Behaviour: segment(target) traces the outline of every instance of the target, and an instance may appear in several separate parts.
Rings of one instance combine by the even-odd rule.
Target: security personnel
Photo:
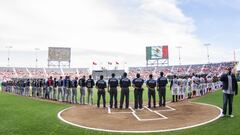
[[[129,87],[131,86],[131,82],[130,79],[127,78],[127,73],[125,73],[124,72],[123,77],[120,81],[121,92],[120,105],[120,109],[124,108],[123,107],[124,99],[125,96],[125,108],[128,109],[129,107]]]
[[[108,91],[110,94],[110,108],[112,108],[113,106],[113,97],[114,99],[114,106],[116,109],[117,107],[117,91],[118,81],[115,77],[115,76],[114,72],[112,75],[112,79],[111,77],[108,81]]]
[[[72,84],[70,78],[70,76],[67,76],[66,79],[66,102],[72,103],[71,102],[71,90]]]
[[[78,83],[78,79],[76,76],[75,79],[72,80],[72,102],[73,104],[77,104],[77,91]]]
[[[93,104],[93,88],[95,84],[94,80],[93,80],[91,75],[89,75],[89,79],[86,80],[86,85],[88,93],[88,98],[87,96],[88,100],[88,104],[94,105]]]
[[[62,101],[64,100],[64,96],[63,87],[63,83],[62,76],[59,77],[61,78],[57,81],[58,89],[58,101]],[[60,99],[61,96],[61,100]]]
[[[106,83],[103,79],[103,75],[101,75],[100,77],[100,81],[99,79],[96,84],[96,88],[98,89],[98,93],[96,94],[98,94],[97,105],[98,109],[100,106],[100,99],[102,95],[103,101],[103,105],[104,109],[106,106],[105,91],[106,86],[107,87]]]
[[[149,76],[149,80],[147,80],[146,84],[148,88],[148,108],[151,108],[151,98],[153,98],[153,103],[155,109],[156,107],[156,90],[155,92],[156,84],[156,80],[153,79],[153,75],[151,73]]]
[[[138,72],[136,76],[138,78],[133,79],[132,83],[134,88],[134,97],[135,105],[135,109],[142,109],[143,105],[142,106],[143,102],[142,96],[143,92],[143,88],[142,87],[144,83],[144,81],[141,77],[140,79],[140,75]]]
[[[86,86],[86,79],[85,78],[87,77],[83,76],[80,80],[79,78],[79,83],[78,81],[80,88],[80,104],[85,104],[85,100]]]
[[[166,105],[166,86],[168,83],[168,81],[166,77],[164,77],[164,73],[162,72],[161,71],[160,76],[157,81],[158,90],[159,94],[159,107],[163,107],[161,106],[165,107]]]

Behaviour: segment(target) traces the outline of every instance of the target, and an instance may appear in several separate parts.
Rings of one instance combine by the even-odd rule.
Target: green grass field
[[[116,134],[122,135],[122,133],[114,133],[100,132],[83,129],[71,126],[60,121],[57,117],[57,113],[61,110],[70,106],[71,105],[51,103],[37,100],[29,98],[20,96],[16,96],[0,92],[0,135],[46,135],[44,134],[55,135],[101,135],[105,134],[109,135]],[[237,95],[234,100],[234,110],[235,118],[222,118],[212,123],[202,126],[190,129],[183,130],[179,131],[162,133],[153,133],[151,134],[176,135],[207,135],[205,134],[214,135],[219,135],[223,134],[232,135],[240,135],[240,106],[239,108],[240,99]],[[209,94],[203,97],[197,99],[196,102],[200,102],[212,104],[221,107],[222,103],[222,91],[217,91],[217,92]],[[146,90],[143,97],[146,99]],[[170,95],[168,91],[168,100]],[[131,95],[131,101],[133,99]],[[133,95],[133,93],[130,94]]]

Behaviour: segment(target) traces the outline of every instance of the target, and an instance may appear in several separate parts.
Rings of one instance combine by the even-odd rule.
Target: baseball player
[[[178,85],[178,80],[176,75],[174,75],[170,85],[170,89],[172,93],[172,102],[178,102],[178,88],[179,90]]]
[[[25,96],[30,96],[30,92],[29,94],[30,90],[30,80],[28,78],[25,82]]]
[[[57,93],[57,80],[58,79],[54,78],[53,83],[53,100],[57,101],[56,95]]]
[[[86,80],[84,75],[80,80],[79,78],[79,83],[78,81],[80,88],[80,104],[85,104],[85,100],[86,86]]]
[[[72,90],[71,92],[72,84],[70,78],[70,76],[67,76],[66,79],[66,102],[72,103],[71,102],[71,98]]]
[[[76,76],[74,80],[72,80],[72,102],[73,104],[77,104],[77,91],[78,83],[78,79]]]
[[[57,81],[58,89],[58,101],[64,101],[64,95],[63,92],[64,94],[63,89],[63,83],[62,76],[59,77],[61,78]],[[60,98],[61,98],[61,99],[60,100]]]

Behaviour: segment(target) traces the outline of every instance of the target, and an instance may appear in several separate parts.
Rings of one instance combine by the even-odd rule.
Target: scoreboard
[[[49,47],[48,50],[48,60],[51,61],[70,61],[71,59],[71,48],[57,47]]]
[[[162,46],[150,46],[146,47],[146,60],[154,60],[165,59],[169,59],[168,46],[166,45]]]

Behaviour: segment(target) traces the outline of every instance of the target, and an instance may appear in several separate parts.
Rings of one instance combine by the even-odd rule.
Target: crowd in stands
[[[179,65],[175,66],[147,67],[129,67],[128,74],[129,78],[131,79],[135,78],[136,73],[140,73],[143,79],[147,79],[149,74],[153,74],[155,78],[159,76],[160,72],[164,72],[164,74],[168,76],[177,75],[179,76],[190,75],[194,73],[200,75],[208,75],[209,73],[213,74],[217,76],[223,72],[228,67],[234,67],[239,63],[237,62],[223,62],[221,63],[204,64],[192,65]],[[54,78],[58,78],[61,76],[80,77],[84,75],[87,76],[90,74],[88,68],[34,68],[4,67],[0,67],[0,80],[2,80],[8,78],[49,78],[47,77],[51,76]]]

